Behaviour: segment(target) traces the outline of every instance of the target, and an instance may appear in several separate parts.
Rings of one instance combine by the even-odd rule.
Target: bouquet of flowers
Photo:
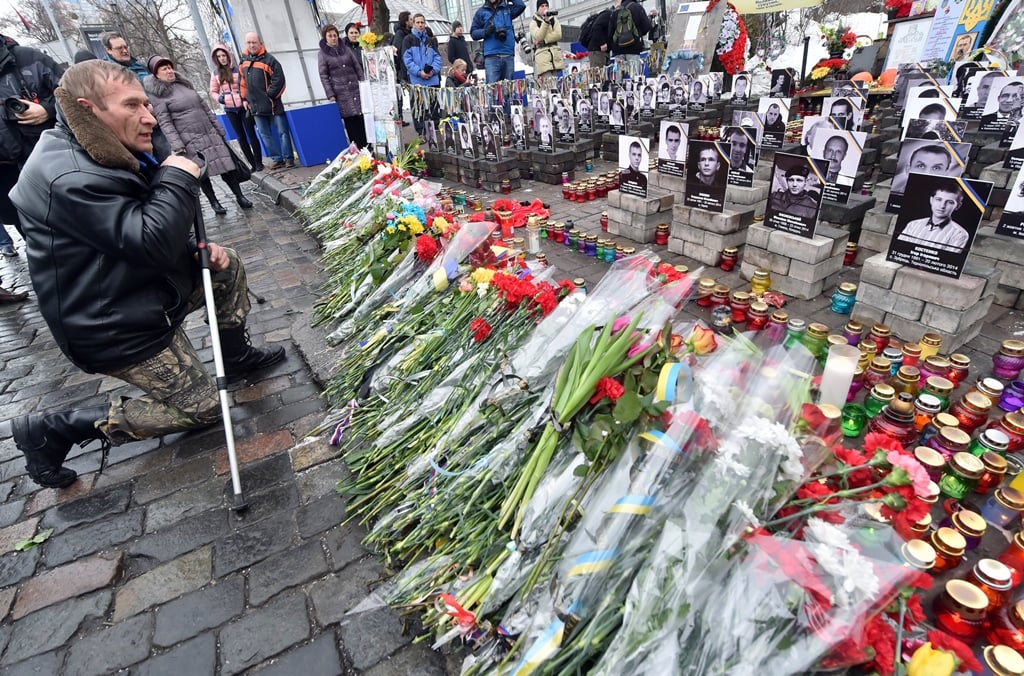
[[[736,74],[743,71],[748,41],[748,33],[744,22],[732,3],[727,2],[727,7],[723,20],[715,52],[718,56],[727,73]],[[712,0],[707,7],[706,12],[710,12],[720,0]]]
[[[378,35],[371,31],[366,32],[361,34],[358,40],[359,44],[363,49],[370,50],[377,48],[381,43],[383,39],[383,36]]]
[[[847,49],[853,48],[857,40],[857,35],[847,26],[841,26],[839,27],[823,27],[821,31],[822,33],[822,44],[829,52],[830,56],[837,55],[843,55]]]

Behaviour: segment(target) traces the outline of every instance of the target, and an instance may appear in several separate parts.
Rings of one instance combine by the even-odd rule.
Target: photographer
[[[526,8],[524,0],[486,0],[484,5],[474,15],[470,36],[475,40],[483,40],[484,66],[487,84],[513,79],[515,68],[514,58],[515,52],[515,33],[513,25],[513,19],[523,14]]]
[[[17,257],[13,242],[2,224],[14,225],[21,233],[21,220],[7,195],[19,178],[20,169],[44,131],[55,126],[56,108],[53,92],[62,74],[62,69],[50,57],[35,49],[21,46],[11,38],[0,35],[0,117],[0,231],[0,256]],[[28,296],[23,292],[15,294],[0,287],[0,302],[20,302]]]
[[[530,24],[530,32],[535,51],[534,76],[540,77],[550,73],[561,76],[564,65],[563,56],[558,44],[562,34],[561,27],[555,12],[549,12],[548,0],[537,0],[537,7],[536,12]]]
[[[424,15],[416,14],[413,18],[413,27],[412,32],[405,40],[402,51],[404,64],[408,73],[411,84],[428,87],[440,87],[440,80],[441,56],[434,47],[431,39],[426,31],[426,23]],[[438,119],[432,110],[424,115],[422,110],[414,110],[414,123],[417,133],[422,135],[424,131],[424,118]]]

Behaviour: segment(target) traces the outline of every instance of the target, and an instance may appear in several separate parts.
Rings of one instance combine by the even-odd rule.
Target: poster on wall
[[[888,261],[949,277],[959,278],[966,263],[969,251],[984,214],[993,186],[991,182],[912,173],[908,181],[907,195],[896,221],[895,229],[886,257]]]
[[[927,39],[919,56],[920,61],[946,61],[949,54],[953,49],[956,32],[964,7],[968,4],[967,0],[943,0],[941,7],[936,9],[928,34]]]
[[[754,173],[756,168],[757,156],[757,143],[756,134],[753,129],[737,126],[724,127],[721,139],[730,145],[729,168],[726,184],[741,187],[752,187]]]
[[[968,0],[965,4],[962,11],[952,39],[952,45],[950,51],[943,60],[956,62],[963,59],[975,49],[988,21],[996,5],[996,0]],[[1009,11],[1005,14],[1019,14],[1019,11]]]
[[[771,182],[771,191],[765,213],[765,224],[771,228],[808,238],[813,238],[825,180],[829,163],[809,157],[782,153],[775,153]]]
[[[931,26],[932,18],[928,17],[912,21],[907,21],[895,24],[889,41],[889,45],[884,70],[897,67],[901,64],[916,63],[924,46]]]
[[[859,166],[867,136],[865,132],[834,130],[823,130],[813,135],[813,143],[805,143],[810,157],[825,162],[827,167],[822,194],[823,199],[843,204],[848,203],[852,188]]]
[[[785,135],[791,102],[790,98],[762,98],[758,102],[758,113],[763,121],[764,131],[761,143],[761,147],[769,149],[778,149],[782,147],[785,141]]]
[[[885,210],[890,213],[899,212],[902,202],[903,196],[907,189],[908,180],[912,173],[918,173],[956,178],[961,176],[966,166],[971,143],[951,143],[926,139],[906,139],[901,145],[894,177]]]
[[[1009,196],[1003,210],[1002,216],[996,228],[996,234],[1003,235],[1020,239],[1024,239],[1024,169],[1017,172],[1015,179],[1010,186]]]
[[[621,193],[646,198],[648,189],[649,151],[649,139],[631,136],[619,136],[619,189]]]
[[[687,158],[684,205],[719,213],[723,212],[729,165],[730,148],[728,143],[699,140],[692,140],[687,143]]]
[[[687,149],[688,123],[669,120],[662,120],[660,124],[657,164],[659,173],[683,178],[685,174],[685,161]]]

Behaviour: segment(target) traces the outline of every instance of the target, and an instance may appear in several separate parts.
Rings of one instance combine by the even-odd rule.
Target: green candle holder
[[[859,437],[867,424],[869,416],[867,411],[861,404],[849,403],[843,406],[841,424],[842,432],[845,437]]]

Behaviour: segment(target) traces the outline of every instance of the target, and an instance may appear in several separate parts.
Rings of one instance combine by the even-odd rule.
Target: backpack
[[[593,26],[601,12],[591,14],[586,18],[581,27],[578,41],[586,47],[589,47],[590,40],[593,36]]]
[[[619,47],[626,47],[632,45],[641,39],[641,37],[633,19],[630,9],[631,3],[620,8],[615,17],[615,25],[612,36],[613,44]]]

